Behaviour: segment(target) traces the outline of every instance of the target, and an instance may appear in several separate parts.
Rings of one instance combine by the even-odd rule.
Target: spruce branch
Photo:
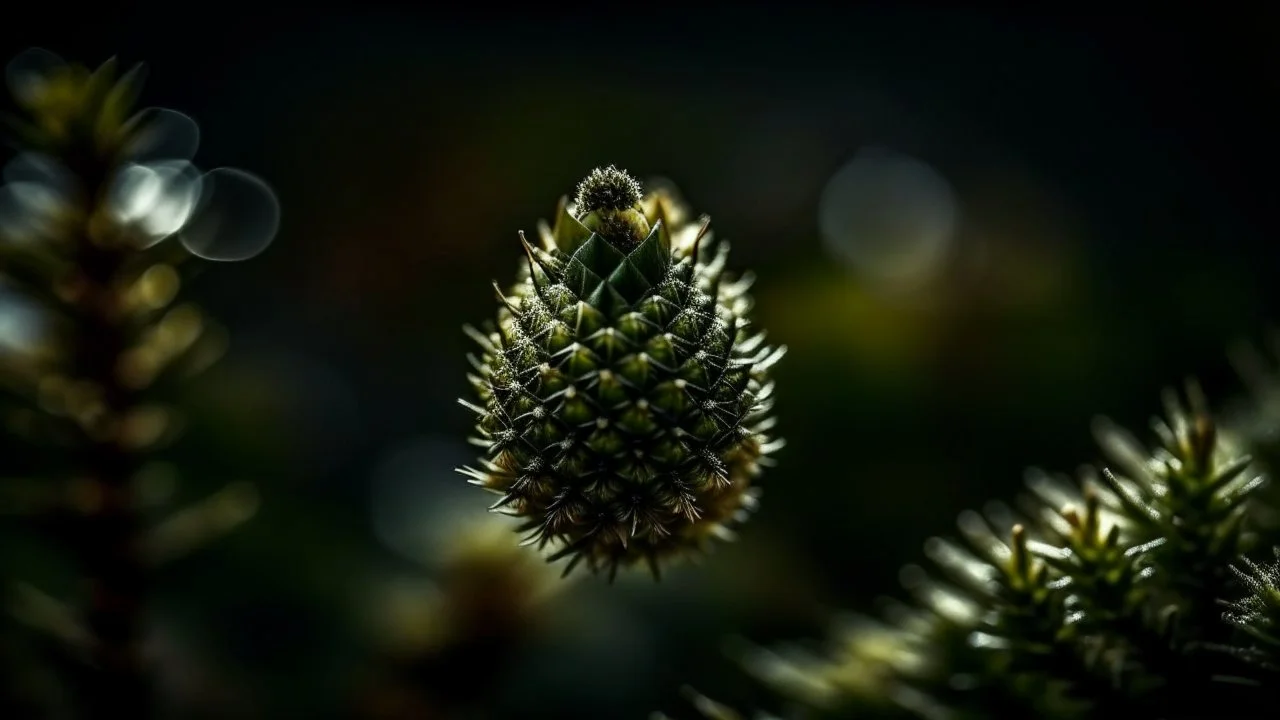
[[[783,719],[760,711],[749,716],[728,705],[719,702],[701,693],[689,686],[685,686],[680,691],[699,718],[706,720],[781,720]],[[672,720],[671,717],[661,712],[651,713],[650,720]]]
[[[1242,632],[1246,637],[1229,649],[1238,656],[1272,671],[1280,672],[1280,547],[1273,547],[1275,561],[1268,563],[1256,563],[1246,558],[1242,560],[1243,569],[1235,566],[1231,568],[1248,593],[1227,604],[1228,611],[1224,616],[1225,621]]]
[[[8,487],[9,507],[73,552],[82,581],[84,597],[59,601],[29,587],[13,599],[18,616],[84,655],[69,681],[79,697],[81,717],[149,718],[153,709],[154,674],[147,657],[145,620],[157,563],[175,555],[174,537],[192,547],[193,533],[173,529],[200,517],[225,530],[251,515],[253,502],[233,502],[239,512],[181,512],[154,530],[138,486],[150,461],[181,433],[181,415],[164,401],[166,385],[206,365],[221,347],[209,321],[192,304],[175,303],[181,283],[179,268],[193,248],[189,237],[162,243],[166,238],[188,232],[206,242],[211,213],[227,211],[212,199],[213,181],[188,162],[195,147],[183,148],[176,158],[167,145],[177,114],[171,111],[133,112],[143,74],[141,65],[121,74],[114,58],[93,71],[35,49],[12,60],[6,73],[18,110],[5,118],[18,156],[7,165],[0,209],[0,281],[7,296],[0,311],[29,310],[33,315],[16,319],[38,336],[0,355],[10,429],[30,440],[33,465],[42,466],[42,475]],[[274,197],[266,190],[257,199],[272,205]]]
[[[1267,334],[1262,347],[1243,343],[1234,348],[1231,355],[1233,364],[1246,390],[1230,407],[1226,419],[1232,433],[1246,443],[1263,470],[1273,479],[1280,468],[1280,367],[1275,360],[1280,357],[1280,329],[1273,329]],[[1260,490],[1261,500],[1254,503],[1251,522],[1260,537],[1259,546],[1280,545],[1280,484],[1272,482]]]
[[[882,621],[864,621],[844,631],[832,651],[822,657],[791,651],[755,651],[743,660],[747,670],[806,709],[802,718],[905,717],[954,720],[996,717],[1079,718],[1097,715],[1136,718],[1257,717],[1251,709],[1259,691],[1258,668],[1276,661],[1280,565],[1261,565],[1241,559],[1260,542],[1255,526],[1266,482],[1239,433],[1221,428],[1196,384],[1188,383],[1184,393],[1165,392],[1163,415],[1152,422],[1153,444],[1146,445],[1110,421],[1100,420],[1094,430],[1110,465],[1084,469],[1077,478],[1029,471],[1026,491],[1013,506],[992,503],[983,513],[962,513],[959,539],[933,538],[924,547],[933,569],[909,565],[902,577],[915,602],[891,604]],[[1235,597],[1224,619],[1221,603]],[[1231,653],[1212,652],[1215,647],[1233,648]]]
[[[1223,634],[1216,600],[1226,597],[1233,578],[1229,569],[1234,560],[1252,549],[1257,539],[1249,526],[1251,499],[1266,481],[1235,437],[1219,437],[1220,432],[1198,387],[1189,383],[1187,405],[1170,392],[1165,392],[1166,417],[1153,420],[1152,427],[1159,441],[1154,449],[1146,449],[1136,439],[1113,424],[1101,422],[1098,433],[1100,444],[1124,475],[1104,469],[1104,475],[1119,502],[1116,508],[1132,521],[1134,537],[1142,542],[1162,538],[1168,541],[1158,552],[1159,579],[1167,602],[1178,605],[1180,631],[1187,641],[1213,641]]]

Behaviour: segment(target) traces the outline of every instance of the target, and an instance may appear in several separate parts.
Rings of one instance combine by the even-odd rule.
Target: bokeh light
[[[125,154],[134,162],[191,160],[199,149],[200,133],[197,123],[190,117],[180,112],[167,108],[149,108],[139,113],[136,121],[138,129],[131,139]]]
[[[950,184],[939,172],[921,160],[882,147],[862,150],[829,180],[821,196],[819,225],[826,248],[838,260],[847,264],[865,278],[874,282],[899,285],[912,285],[929,278],[941,268],[953,243],[959,219],[958,200]]]
[[[29,242],[48,235],[52,231],[54,222],[63,208],[63,198],[46,184],[32,182],[12,182],[0,187],[0,231],[6,241],[20,243]]]
[[[195,167],[183,161],[147,164],[131,164],[122,169],[114,181],[110,195],[111,207],[119,223],[138,230],[144,239],[140,246],[146,247],[161,241],[184,227],[193,213],[202,191],[202,177]]]
[[[389,452],[374,471],[370,484],[371,512],[374,531],[387,548],[414,562],[422,562],[440,548],[447,545],[460,523],[466,523],[472,514],[485,512],[486,503],[469,491],[453,469],[472,460],[468,446],[454,437],[427,436],[415,439]]]
[[[6,183],[27,183],[44,185],[64,195],[73,189],[74,178],[55,158],[43,153],[26,151],[17,155],[4,165],[3,178]]]
[[[183,227],[180,235],[183,245],[193,254],[206,260],[223,261],[238,261],[250,259],[264,251],[275,237],[280,224],[280,205],[273,190],[262,179],[250,173],[232,168],[217,168],[204,175],[200,202],[191,220]]]
[[[49,75],[66,63],[60,56],[43,48],[30,48],[18,54],[5,67],[5,78],[7,86],[14,96],[19,102],[28,102],[39,95],[45,88]]]
[[[40,346],[45,339],[48,328],[47,315],[38,303],[33,302],[26,296],[7,286],[0,278],[0,356],[29,354]]]

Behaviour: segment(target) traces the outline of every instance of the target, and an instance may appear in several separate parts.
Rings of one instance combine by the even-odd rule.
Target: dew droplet
[[[280,205],[275,194],[267,183],[253,174],[233,168],[218,168],[205,174],[200,201],[193,216],[180,233],[181,242],[193,254],[206,260],[221,261],[237,261],[249,259],[263,252],[275,237],[280,221]]]
[[[5,80],[10,91],[19,102],[26,103],[36,100],[45,89],[49,78],[56,70],[66,64],[64,60],[54,53],[43,48],[34,47],[23,51],[9,61],[5,70]]]
[[[125,156],[138,163],[155,160],[191,160],[199,148],[200,134],[198,124],[190,117],[173,109],[154,107],[142,111],[139,116],[139,126],[125,147]]]

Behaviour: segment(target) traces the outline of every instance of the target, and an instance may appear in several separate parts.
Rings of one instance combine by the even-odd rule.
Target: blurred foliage
[[[19,152],[5,165],[0,195],[0,318],[6,329],[0,358],[0,407],[8,438],[21,442],[8,450],[2,494],[5,529],[19,539],[14,575],[5,574],[5,612],[18,623],[5,636],[26,652],[6,648],[6,674],[20,680],[4,694],[22,705],[21,716],[150,717],[157,684],[147,613],[154,581],[175,561],[244,523],[257,511],[257,486],[240,480],[180,505],[173,504],[180,472],[162,459],[184,430],[182,413],[169,402],[175,388],[207,368],[220,354],[226,341],[198,307],[179,296],[185,258],[218,255],[218,237],[248,233],[267,244],[275,231],[276,218],[256,218],[248,229],[224,201],[242,181],[240,199],[278,210],[268,186],[245,172],[228,182],[225,168],[202,174],[191,162],[198,131],[188,117],[166,109],[135,110],[143,75],[142,65],[121,74],[114,58],[92,70],[35,47],[16,56],[4,68],[14,107],[4,114],[8,142]]]

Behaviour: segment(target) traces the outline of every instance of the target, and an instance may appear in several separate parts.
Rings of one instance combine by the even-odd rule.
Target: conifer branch
[[[1153,444],[1147,445],[1111,422],[1099,421],[1095,431],[1109,464],[1074,479],[1033,471],[1016,506],[992,505],[985,513],[965,512],[959,521],[960,539],[933,539],[924,547],[933,570],[911,566],[902,577],[915,602],[895,605],[882,621],[864,621],[847,630],[824,658],[787,651],[758,650],[746,656],[746,669],[801,706],[800,718],[909,717],[948,720],[979,718],[1241,718],[1264,717],[1270,672],[1280,667],[1280,548],[1274,564],[1247,559],[1262,541],[1269,502],[1265,477],[1246,451],[1249,436],[1219,424],[1194,382],[1181,394],[1165,393],[1163,415],[1152,422]]]
[[[155,537],[136,486],[147,461],[178,434],[178,417],[160,402],[164,380],[205,364],[216,347],[204,318],[192,305],[173,305],[181,283],[177,268],[192,245],[164,239],[192,230],[197,219],[214,212],[210,199],[213,182],[187,162],[195,148],[174,135],[174,127],[195,129],[187,118],[171,111],[133,112],[143,71],[140,66],[120,75],[114,58],[92,71],[33,49],[10,62],[7,75],[19,113],[7,119],[18,155],[7,167],[0,230],[0,279],[16,303],[36,314],[21,319],[38,337],[4,354],[0,371],[12,410],[11,427],[34,441],[32,453],[52,448],[54,475],[12,488],[12,504],[74,553],[83,584],[83,597],[62,602],[28,590],[18,608],[28,622],[84,652],[69,680],[79,698],[78,717],[148,718],[154,709],[154,675],[146,654],[146,616],[156,558],[174,554],[162,546],[171,532]]]

